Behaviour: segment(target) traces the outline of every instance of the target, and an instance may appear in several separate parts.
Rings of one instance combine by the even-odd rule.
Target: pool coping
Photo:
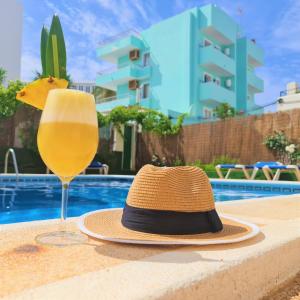
[[[91,174],[87,174],[83,175],[83,174],[75,177],[75,179],[78,178],[83,178],[85,177],[90,178],[94,177],[101,178],[127,178],[132,179],[136,176],[134,175],[121,175],[113,174],[107,175]],[[18,176],[24,177],[48,177],[59,178],[54,174],[41,174],[23,173],[19,173]],[[0,173],[0,178],[1,176],[6,177],[17,177],[17,175],[14,173]]]
[[[212,182],[216,181],[217,182],[245,183],[250,183],[252,184],[256,183],[269,184],[271,183],[276,185],[285,184],[292,184],[299,185],[300,187],[300,182],[298,181],[278,181],[262,180],[258,180],[236,179],[230,179],[214,178],[210,178],[208,179]],[[76,176],[74,180],[84,178],[104,178],[102,179],[111,178],[134,179],[135,175],[124,175],[110,174],[106,175],[92,174],[87,174],[83,175],[84,174]],[[25,177],[44,177],[59,178],[54,174],[43,174],[23,173],[19,173],[18,176]],[[16,178],[16,174],[14,173],[0,173],[0,177],[12,177]]]

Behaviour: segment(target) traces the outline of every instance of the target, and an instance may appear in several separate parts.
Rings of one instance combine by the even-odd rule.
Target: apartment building
[[[16,0],[1,0],[0,3],[0,68],[7,70],[6,84],[8,80],[15,80],[20,79],[21,63],[22,37],[23,12],[23,8],[21,2]]]
[[[262,110],[255,103],[255,94],[263,92],[264,86],[263,80],[256,75],[255,69],[263,64],[263,51],[254,40],[244,36],[239,25],[227,14],[221,9],[215,5],[205,5],[207,6],[193,8],[173,17],[162,21],[141,32],[130,31],[103,41],[97,50],[100,59],[114,64],[114,68],[102,71],[96,80],[96,85],[116,91],[116,96],[101,100],[97,107],[98,111],[106,112],[119,105],[128,106],[138,104],[144,107],[158,110],[172,117],[176,117],[181,113],[189,113],[191,118],[200,120],[213,118],[213,109],[221,103],[228,103],[241,113],[254,114]]]

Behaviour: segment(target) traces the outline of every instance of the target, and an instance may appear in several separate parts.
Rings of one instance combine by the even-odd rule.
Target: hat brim
[[[168,235],[144,233],[128,229],[121,224],[122,208],[114,208],[112,209],[107,209],[99,210],[87,213],[81,216],[78,223],[79,229],[84,233],[91,237],[103,240],[121,243],[164,245],[204,245],[223,244],[240,242],[251,238],[257,235],[260,231],[259,227],[254,224],[236,219],[231,217],[219,215],[223,224],[223,230],[216,233],[210,233],[186,235]]]

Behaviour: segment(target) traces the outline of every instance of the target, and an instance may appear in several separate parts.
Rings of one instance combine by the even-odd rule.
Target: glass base
[[[87,242],[87,237],[79,233],[77,233],[69,231],[55,231],[57,232],[44,233],[37,236],[36,235],[35,241],[40,244],[45,245],[61,247],[71,246],[76,245],[83,244]]]

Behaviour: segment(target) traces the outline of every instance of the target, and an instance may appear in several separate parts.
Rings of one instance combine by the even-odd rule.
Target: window
[[[83,86],[80,85],[78,88],[80,91],[83,91]]]
[[[227,48],[224,48],[224,54],[228,56],[229,58],[230,56],[231,51],[229,47],[225,47]]]
[[[204,76],[204,82],[208,82],[212,81],[212,77],[209,75],[205,73]]]
[[[204,117],[205,119],[209,119],[212,118],[213,114],[212,115],[212,110],[207,108],[204,108],[203,111]]]
[[[216,49],[220,51],[221,51],[221,47],[219,45],[215,44],[214,47]]]
[[[150,62],[150,53],[145,53],[143,56],[143,65],[144,67],[149,66]]]
[[[215,84],[220,85],[220,79],[216,78],[214,78],[213,81]]]
[[[204,47],[206,47],[212,45],[212,42],[209,40],[205,39],[204,42]]]
[[[149,97],[150,89],[150,85],[148,84],[143,84],[142,89],[142,99],[147,99]]]
[[[86,92],[89,93],[90,93],[90,86],[86,86]]]

